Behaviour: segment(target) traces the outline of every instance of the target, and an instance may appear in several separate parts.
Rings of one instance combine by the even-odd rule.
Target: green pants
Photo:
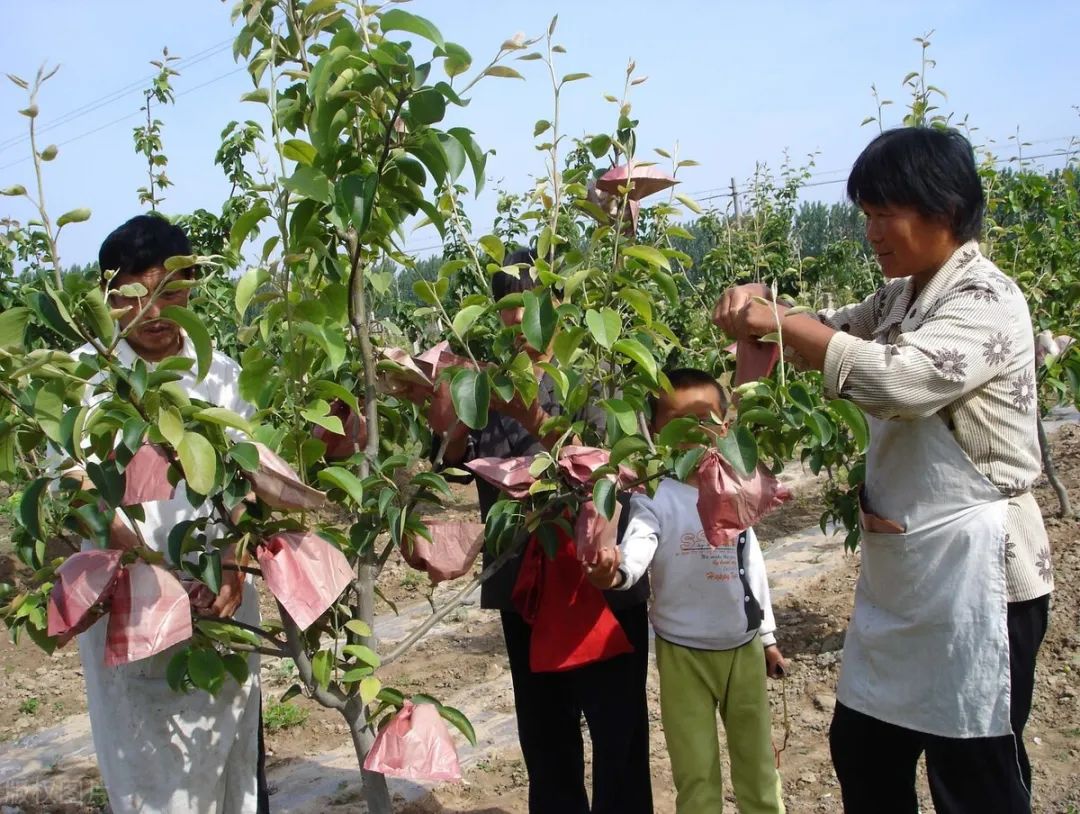
[[[677,793],[676,814],[720,814],[724,798],[716,715],[718,709],[726,731],[733,786],[740,814],[782,814],[785,810],[771,740],[771,726],[762,643],[758,637],[737,649],[722,651],[698,650],[666,642],[657,636],[655,640],[660,683],[662,720]]]

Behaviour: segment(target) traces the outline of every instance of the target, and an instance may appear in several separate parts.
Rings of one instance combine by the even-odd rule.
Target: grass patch
[[[309,710],[289,702],[281,703],[274,701],[270,701],[263,710],[264,727],[269,732],[283,731],[301,725],[307,721]]]

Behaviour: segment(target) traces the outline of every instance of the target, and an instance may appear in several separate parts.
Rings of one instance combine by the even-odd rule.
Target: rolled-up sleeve
[[[848,398],[874,417],[886,419],[928,417],[993,378],[1010,349],[1017,341],[1018,325],[1012,308],[1007,302],[975,297],[962,287],[945,295],[917,328],[898,334],[894,342],[885,344],[838,332],[829,342],[824,363],[824,385],[827,396]]]

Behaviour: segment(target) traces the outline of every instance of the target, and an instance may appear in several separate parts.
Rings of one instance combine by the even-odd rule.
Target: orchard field
[[[573,139],[563,103],[589,66],[560,46],[558,19],[536,37],[514,36],[475,58],[432,22],[395,3],[371,7],[330,0],[242,0],[236,10],[234,55],[253,80],[214,158],[233,189],[218,211],[169,212],[163,126],[151,112],[173,100],[171,57],[163,54],[133,146],[147,168],[146,184],[132,196],[187,229],[196,254],[169,260],[166,292],[190,292],[189,306],[166,309],[187,334],[197,358],[129,368],[119,361],[116,299],[147,296],[58,256],[61,230],[104,228],[86,208],[52,213],[45,204],[50,175],[71,170],[34,128],[48,104],[51,69],[11,79],[28,97],[18,115],[31,135],[35,183],[0,189],[33,205],[35,218],[0,221],[0,612],[11,635],[0,647],[0,803],[24,811],[105,811],[89,739],[78,654],[48,634],[46,607],[60,566],[86,538],[103,546],[116,513],[138,519],[141,509],[124,501],[124,470],[144,444],[156,444],[193,502],[229,529],[215,540],[205,520],[177,526],[164,553],[140,545],[125,558],[221,590],[226,545],[256,557],[277,534],[309,535],[348,564],[349,577],[318,618],[302,624],[257,567],[263,621],[258,627],[196,617],[191,639],[168,666],[176,691],[209,692],[247,676],[242,654],[261,652],[272,805],[282,811],[463,812],[525,812],[525,773],[514,735],[510,684],[497,619],[477,607],[473,589],[535,533],[553,545],[554,527],[589,501],[610,518],[621,465],[640,486],[696,467],[706,438],[692,421],[675,422],[655,439],[646,427],[647,398],[663,389],[670,366],[700,366],[730,386],[733,360],[708,316],[721,291],[754,280],[813,309],[843,304],[872,294],[881,279],[855,207],[810,200],[812,162],[765,164],[717,210],[680,193],[679,175],[697,161],[638,141],[633,99],[650,88],[633,60],[609,96],[610,130]],[[930,37],[915,40],[919,68],[902,79],[896,104],[878,97],[865,131],[901,126],[965,128],[976,148],[989,205],[983,251],[1025,291],[1042,348],[1037,375],[1046,476],[1036,491],[1050,531],[1057,588],[1028,737],[1036,775],[1036,811],[1068,813],[1080,809],[1080,528],[1073,507],[1080,498],[1080,435],[1073,423],[1080,390],[1080,253],[1080,161],[1070,145],[1058,170],[980,144],[978,130],[945,110],[945,94],[933,84]],[[858,561],[857,498],[868,431],[864,416],[850,401],[822,399],[816,378],[782,362],[771,377],[744,387],[719,453],[741,474],[763,462],[791,484],[797,498],[760,526],[791,675],[770,689],[788,811],[840,811],[839,792],[828,759],[827,727]],[[542,428],[559,439],[552,455],[537,457],[527,498],[497,502],[483,532],[495,563],[437,587],[401,559],[446,524],[478,521],[475,491],[438,467],[447,448],[431,431],[423,399],[406,399],[400,381],[419,370],[411,358],[446,340],[451,354],[426,372],[429,391],[447,387],[457,421],[481,429],[492,410],[535,400],[538,384],[524,347],[553,350],[546,368],[564,411]],[[525,79],[550,83],[551,103],[531,127],[538,154],[535,187],[503,191],[490,228],[469,219],[469,197],[485,184],[485,134],[443,122],[474,95],[503,93]],[[376,731],[410,699],[434,703],[457,738],[465,777],[462,784],[421,787],[359,769]],[[205,375],[213,347],[240,363],[239,394],[256,409],[252,418],[199,404],[174,385],[188,365]],[[538,289],[495,299],[490,280],[521,245],[535,248]],[[674,810],[652,667],[649,686],[657,811]],[[267,460],[264,450],[284,460],[296,478],[293,502],[247,495]],[[559,466],[559,450],[574,438],[610,452],[609,462],[582,483]],[[444,249],[434,258],[406,254],[404,236],[422,222],[438,229]],[[72,483],[50,463],[57,453],[85,467],[90,483]],[[604,429],[570,419],[589,401],[605,412]],[[82,400],[91,377],[101,400],[92,415]],[[498,313],[522,307],[522,325],[505,328]],[[86,342],[98,352],[93,365],[70,355]],[[271,126],[265,130],[244,112],[261,105]]]

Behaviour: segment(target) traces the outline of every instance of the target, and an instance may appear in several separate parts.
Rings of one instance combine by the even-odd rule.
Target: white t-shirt
[[[629,521],[620,546],[623,569],[627,577],[620,589],[630,588],[651,567],[652,602],[649,614],[656,634],[669,642],[698,649],[725,650],[743,646],[759,633],[764,644],[775,644],[775,626],[764,560],[753,529],[746,529],[733,545],[714,548],[707,541],[697,508],[698,489],[668,478],[660,483],[653,498],[636,494],[631,499]]]
[[[255,410],[239,396],[238,378],[241,371],[239,365],[223,353],[214,350],[207,377],[197,382],[197,372],[194,364],[187,371],[181,371],[181,378],[177,383],[189,397],[228,409],[246,418],[250,418]],[[185,483],[180,481],[171,499],[142,504],[146,520],[138,524],[148,546],[165,553],[170,531],[180,522],[209,514],[212,507],[208,502],[198,509],[193,508],[187,497]],[[139,358],[125,340],[121,340],[115,350],[117,360],[131,369]],[[93,377],[84,394],[84,403],[91,407],[105,399],[103,395],[93,395],[93,384],[104,376]],[[72,352],[74,358],[96,355],[96,350],[89,343]],[[194,349],[186,337],[179,355],[195,360]],[[144,361],[151,372],[156,364]]]

